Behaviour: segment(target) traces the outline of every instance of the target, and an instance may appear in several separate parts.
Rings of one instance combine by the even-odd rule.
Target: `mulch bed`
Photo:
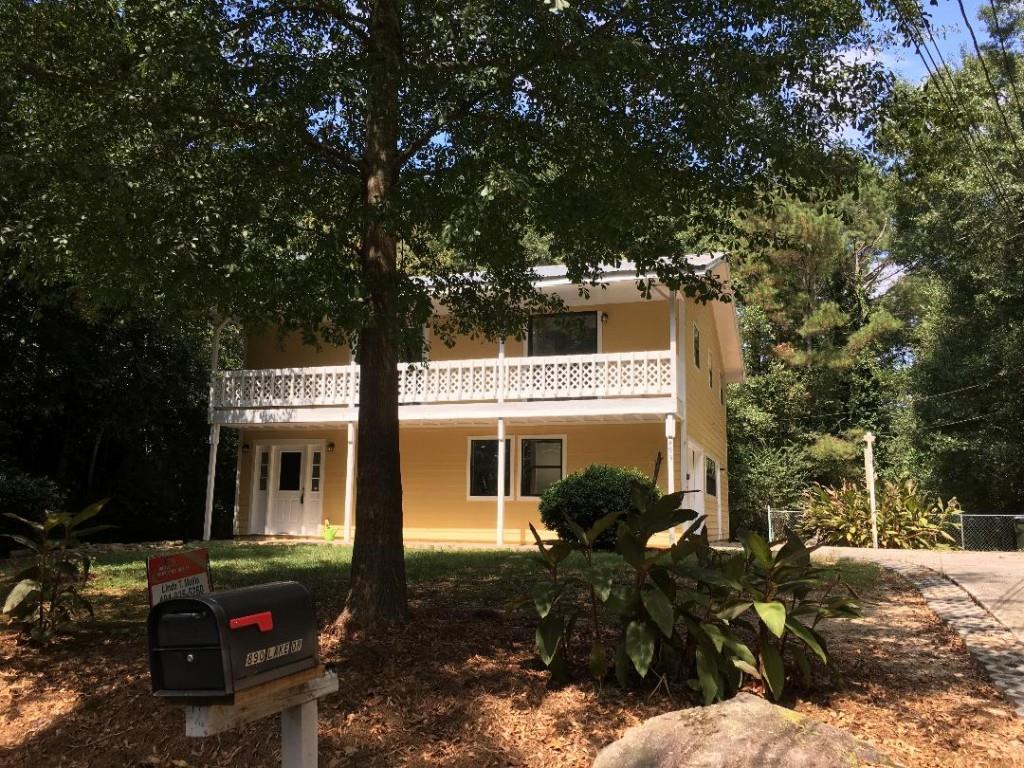
[[[411,604],[413,622],[385,640],[339,643],[325,635],[321,640],[323,659],[338,670],[341,692],[320,702],[321,766],[588,766],[599,748],[647,717],[686,705],[659,693],[622,693],[611,684],[602,691],[588,682],[553,691],[546,689],[546,675],[535,663],[529,621],[460,602],[458,586],[448,583],[419,587]],[[827,634],[845,682],[791,703],[795,708],[866,739],[906,766],[1024,766],[1024,726],[980,672],[956,636],[945,628],[911,589],[892,575],[884,575],[865,597],[872,602],[864,619],[832,625]],[[44,652],[16,647],[11,634],[0,635],[0,766],[195,766],[278,766],[278,721],[269,718],[240,732],[202,740],[184,739],[182,713],[150,696],[145,644],[137,624],[118,632],[93,633]]]

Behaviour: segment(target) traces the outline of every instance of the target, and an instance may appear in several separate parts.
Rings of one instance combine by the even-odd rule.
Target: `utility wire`
[[[1022,167],[1024,167],[1024,154],[1017,139],[1016,132],[1012,129],[1003,109],[1003,105],[1000,101],[999,92],[994,83],[986,61],[980,48],[976,34],[967,14],[962,0],[957,0],[960,11],[968,30],[986,81],[991,92],[996,109],[1005,128],[1010,138]]]
[[[999,10],[995,0],[987,0],[993,15],[993,22],[997,29],[994,36],[1000,48],[1004,73],[1010,85],[1019,120],[1024,127],[1024,100],[1018,88],[1017,78],[1013,75],[1016,64],[1016,56],[1007,49],[1003,36],[1000,34],[1001,28],[999,17]]]
[[[951,90],[947,90],[948,86],[939,73],[939,66],[916,22],[907,18],[898,2],[894,7],[905,28],[918,56],[941,98],[945,103],[953,119],[954,128],[960,133],[980,162],[982,173],[997,202],[1009,210],[1005,195],[991,166],[991,160],[974,135],[973,124],[966,130],[960,120],[960,111],[957,106],[955,93]],[[944,64],[946,74],[954,85],[952,77],[931,31],[930,24],[915,0],[914,5],[923,28],[927,31],[931,40]]]

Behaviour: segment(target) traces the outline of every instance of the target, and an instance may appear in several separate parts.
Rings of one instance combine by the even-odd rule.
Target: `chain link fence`
[[[956,541],[954,548],[970,551],[1024,551],[1024,515],[959,513],[956,522],[949,528],[949,533]],[[777,509],[769,506],[767,510],[767,521],[769,540],[775,544],[784,538],[786,529],[794,526],[802,514],[802,510],[786,509]]]

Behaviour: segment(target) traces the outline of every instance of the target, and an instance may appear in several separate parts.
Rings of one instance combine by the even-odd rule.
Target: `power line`
[[[956,0],[970,35],[974,49],[976,53],[986,81],[991,92],[996,109],[1018,156],[1018,159],[1024,167],[1021,148],[1017,140],[1016,133],[1011,127],[1000,102],[998,90],[995,85],[984,57],[980,48],[976,34],[967,14],[962,0]]]
[[[993,22],[996,28],[995,38],[1002,54],[1002,61],[1004,73],[1010,85],[1019,120],[1024,127],[1024,99],[1019,92],[1017,80],[1013,73],[1016,58],[1007,50],[1001,31],[998,8],[994,0],[987,0],[993,15]]]

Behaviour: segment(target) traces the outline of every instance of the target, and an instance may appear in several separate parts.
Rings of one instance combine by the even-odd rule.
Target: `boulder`
[[[617,741],[604,748],[593,763],[593,768],[781,768],[834,768],[838,766],[894,766],[891,762],[871,746],[836,728],[747,693],[741,693],[729,701],[706,707],[698,707],[666,713],[630,729]]]

